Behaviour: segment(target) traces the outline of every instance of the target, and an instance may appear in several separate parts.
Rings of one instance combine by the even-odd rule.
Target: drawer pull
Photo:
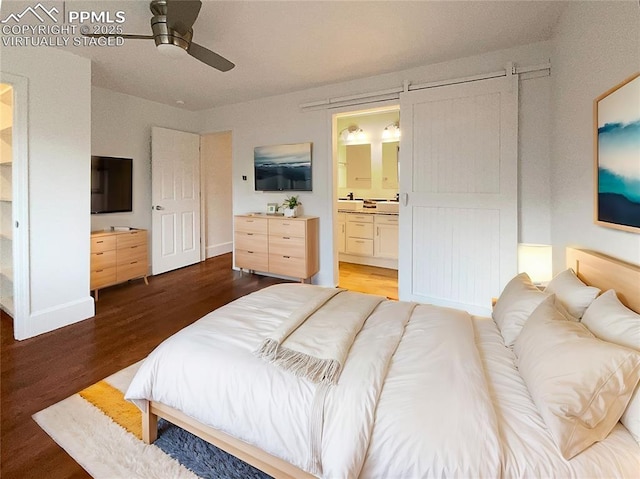
[[[104,271],[101,269],[100,270],[96,270],[96,273],[100,273]]]
[[[134,261],[129,264],[134,264],[138,263],[138,261]]]
[[[290,256],[283,256],[283,258],[290,259]]]
[[[252,251],[247,251],[247,253],[251,254],[255,253]]]
[[[289,223],[282,223],[283,226],[288,226],[291,224]]]
[[[248,236],[253,236],[253,233],[247,233]]]
[[[362,240],[356,240],[355,242],[358,243],[363,244],[366,243]]]
[[[102,255],[105,253],[101,252],[100,253],[96,253],[96,255]]]
[[[138,245],[134,245],[136,246],[131,246],[131,249],[134,249],[138,247]]]
[[[380,230],[378,226],[377,229],[376,235],[379,236],[380,234]]]
[[[138,232],[136,231],[129,233],[133,235],[138,234]]]
[[[97,241],[98,244],[101,243],[105,242],[102,240],[99,241]]]
[[[291,238],[289,237],[283,237],[283,239],[288,240]]]
[[[252,223],[255,221],[253,220],[246,220],[247,223]]]

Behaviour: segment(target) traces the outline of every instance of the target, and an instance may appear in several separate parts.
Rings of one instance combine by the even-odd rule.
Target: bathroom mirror
[[[347,187],[350,188],[370,189],[372,185],[371,174],[371,144],[359,144],[357,145],[346,145],[346,159]]]
[[[382,143],[382,189],[398,189],[398,158],[399,142],[394,142]]]

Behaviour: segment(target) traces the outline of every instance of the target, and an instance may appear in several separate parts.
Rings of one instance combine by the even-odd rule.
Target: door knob
[[[159,205],[154,206],[156,207],[153,207],[151,208],[159,211],[160,210],[164,210],[164,207]]]

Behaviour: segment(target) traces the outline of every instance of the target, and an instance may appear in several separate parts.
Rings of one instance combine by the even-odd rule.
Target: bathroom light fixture
[[[400,138],[400,132],[399,121],[390,124],[385,127],[382,134],[382,139],[387,140],[394,140]]]
[[[365,133],[361,128],[356,125],[350,125],[350,126],[340,131],[339,136],[344,141],[365,140]]]

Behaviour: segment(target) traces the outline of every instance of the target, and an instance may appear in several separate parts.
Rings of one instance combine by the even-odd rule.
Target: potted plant
[[[297,217],[298,207],[302,204],[299,200],[297,195],[293,196],[286,197],[282,205],[285,218],[286,217]]]

